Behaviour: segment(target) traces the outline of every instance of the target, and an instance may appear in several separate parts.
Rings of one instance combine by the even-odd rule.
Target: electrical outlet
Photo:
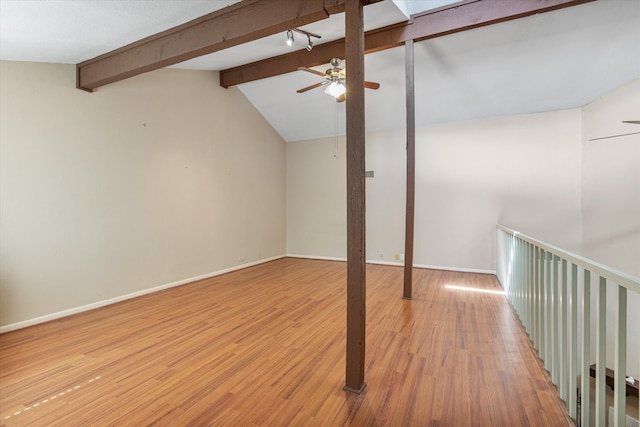
[[[404,261],[404,254],[400,254],[399,257],[400,257],[400,261]]]
[[[384,259],[384,253],[381,253],[380,256],[381,259]]]
[[[244,256],[240,256],[238,259],[238,262],[242,262],[246,259],[245,258]]]

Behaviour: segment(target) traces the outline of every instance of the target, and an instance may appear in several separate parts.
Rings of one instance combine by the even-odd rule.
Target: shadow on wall
[[[619,229],[611,232],[603,233],[599,235],[593,236],[583,242],[583,248],[587,251],[591,248],[599,248],[605,246],[618,244],[625,241],[632,241],[640,235],[640,226],[636,227],[632,227],[625,229]],[[638,262],[640,265],[640,252],[637,252]]]

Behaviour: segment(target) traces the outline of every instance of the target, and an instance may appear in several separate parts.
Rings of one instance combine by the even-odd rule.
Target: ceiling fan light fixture
[[[342,82],[341,82],[334,81],[329,84],[325,90],[325,93],[336,98],[346,93],[346,88]]]
[[[287,46],[291,47],[292,46],[294,42],[293,31],[291,30],[287,30],[287,38],[286,42]]]
[[[313,43],[309,34],[307,34],[308,39],[308,43],[306,47],[307,50],[310,51],[313,49]]]

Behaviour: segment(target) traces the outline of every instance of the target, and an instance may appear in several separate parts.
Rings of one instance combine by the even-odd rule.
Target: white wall
[[[417,182],[421,182],[416,191],[416,254],[426,264],[495,270],[495,224],[500,223],[571,250],[579,250],[581,227],[580,198],[580,142],[580,110],[562,111],[494,119],[422,129],[417,136]]]
[[[237,89],[221,89],[215,72],[164,69],[100,88],[92,94],[75,89],[75,67],[67,65],[1,62],[0,77],[0,326],[10,325],[248,263],[285,254],[285,147],[283,141]]]
[[[581,110],[561,111],[422,128],[416,132],[416,197],[415,264],[485,271],[495,271],[495,224],[502,223],[571,250],[579,250],[581,237],[581,193],[580,158]],[[344,258],[346,241],[344,141],[341,137],[337,149],[333,138],[287,143],[287,201],[287,253],[292,254]],[[367,260],[394,262],[394,255],[404,252],[405,160],[405,131],[367,133],[367,170],[373,170],[376,177],[367,180]]]
[[[622,87],[587,106],[583,110],[583,155],[582,175],[583,187],[582,191],[583,203],[583,240],[582,247],[584,255],[640,278],[640,125],[622,123],[623,120],[640,120],[640,79]]]
[[[295,143],[287,143],[286,152],[287,176],[286,182],[287,190],[287,254],[292,255],[311,255],[315,257],[346,258],[346,194],[345,153],[344,138],[338,141],[329,139],[302,141]]]
[[[624,124],[622,120],[638,120],[640,116],[640,80],[635,80],[583,108],[583,163],[582,167],[583,233],[582,249],[585,256],[634,276],[640,278],[640,133],[640,125]],[[640,294],[628,293],[628,374],[638,378],[640,374]],[[607,364],[612,368],[614,359],[614,323],[617,310],[617,290],[610,284],[607,291]]]

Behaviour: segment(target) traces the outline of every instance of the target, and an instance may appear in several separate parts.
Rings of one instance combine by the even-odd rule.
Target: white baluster
[[[591,314],[591,275],[589,270],[584,270],[582,304],[582,349],[581,384],[581,425],[585,426],[589,426],[590,406],[590,397],[591,393],[590,386],[590,366],[591,362],[590,353],[590,329],[591,324],[590,320]]]
[[[618,285],[618,304],[617,317],[615,327],[615,362],[614,373],[615,377],[614,382],[614,427],[620,426],[624,427],[626,423],[626,379],[627,323],[627,289]]]
[[[606,278],[600,277],[598,289],[597,300],[596,340],[596,394],[595,407],[596,412],[595,427],[604,427],[606,424],[606,359]]]
[[[568,296],[567,273],[567,261],[563,258],[561,263],[560,294],[560,329],[561,333],[560,340],[561,345],[559,350],[561,351],[560,357],[559,374],[559,394],[567,405],[569,401],[568,388],[568,343],[569,339],[568,334]]]
[[[571,266],[571,284],[569,304],[571,308],[570,315],[570,337],[571,342],[569,346],[569,380],[568,384],[569,394],[568,408],[570,416],[575,420],[577,420],[576,398],[577,384],[577,355],[578,351],[577,346],[577,318],[578,310],[577,287],[577,281],[578,269],[577,265],[572,263]]]

